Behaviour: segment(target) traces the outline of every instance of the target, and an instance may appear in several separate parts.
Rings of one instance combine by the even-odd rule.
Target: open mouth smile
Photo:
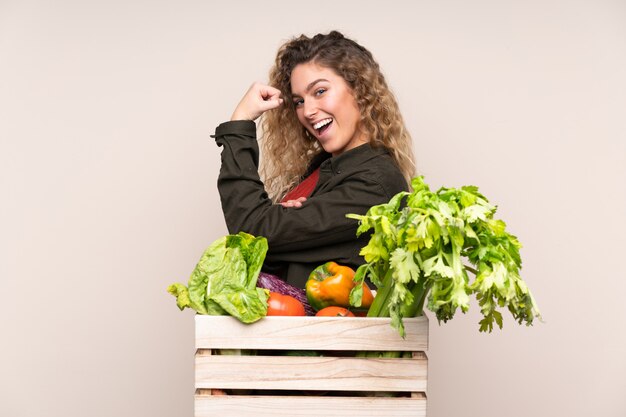
[[[333,120],[332,118],[326,118],[314,124],[313,127],[317,132],[318,136],[321,136],[329,127],[332,124]]]

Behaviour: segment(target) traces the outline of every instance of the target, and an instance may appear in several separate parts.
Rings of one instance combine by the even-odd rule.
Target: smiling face
[[[296,65],[291,74],[291,83],[293,102],[299,121],[318,141],[324,150],[335,156],[355,147],[368,142],[369,138],[359,130],[360,111],[350,88],[344,79],[329,68],[321,66],[313,62],[309,62]]]

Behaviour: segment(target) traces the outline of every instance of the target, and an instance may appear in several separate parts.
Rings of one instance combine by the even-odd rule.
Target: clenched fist
[[[256,82],[249,88],[249,89],[238,104],[230,120],[254,120],[261,116],[265,111],[273,109],[279,106],[283,103],[283,99],[281,97],[281,91],[273,87]]]

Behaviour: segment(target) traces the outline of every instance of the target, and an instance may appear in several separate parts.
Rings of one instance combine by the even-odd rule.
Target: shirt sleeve
[[[357,221],[344,217],[348,213],[363,214],[373,205],[388,201],[388,197],[380,185],[376,180],[356,175],[349,177],[328,191],[317,194],[306,200],[301,208],[286,208],[271,201],[258,174],[259,151],[256,139],[256,127],[253,121],[235,121],[224,123],[217,127],[215,136],[217,144],[223,147],[222,156],[222,164],[218,180],[218,189],[227,226],[230,233],[246,232],[258,236],[264,236],[268,241],[270,252],[279,253],[302,253],[305,259],[308,249],[356,240]]]

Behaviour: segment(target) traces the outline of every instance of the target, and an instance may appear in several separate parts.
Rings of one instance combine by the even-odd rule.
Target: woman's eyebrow
[[[322,82],[328,82],[328,80],[327,79],[319,78],[321,79],[317,79],[308,84],[305,90],[305,92],[307,92],[311,90],[317,83]],[[292,92],[292,96],[298,96],[297,94],[293,93]]]
[[[329,80],[323,79],[318,79],[308,84],[305,91],[308,92],[313,86],[319,82],[327,81]]]

